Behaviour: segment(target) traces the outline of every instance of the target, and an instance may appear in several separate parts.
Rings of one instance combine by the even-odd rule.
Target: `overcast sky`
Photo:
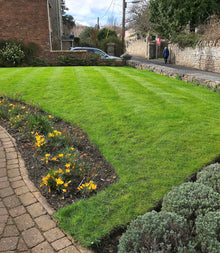
[[[97,17],[99,17],[100,21],[100,25],[101,27],[107,24],[108,24],[108,20],[116,20],[117,24],[117,25],[121,25],[122,13],[122,0],[65,0],[66,6],[69,10],[67,13],[73,16],[77,24],[78,23],[79,23],[83,25],[91,26],[95,26],[97,23]]]

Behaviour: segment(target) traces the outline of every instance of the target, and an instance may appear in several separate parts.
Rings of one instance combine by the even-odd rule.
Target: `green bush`
[[[201,37],[202,36],[197,33],[192,32],[188,33],[184,32],[180,32],[182,33],[176,34],[171,38],[171,39],[173,43],[177,43],[180,48],[191,47],[195,47],[201,38]]]
[[[39,49],[38,45],[32,42],[31,42],[26,45],[25,46],[22,42],[15,40],[0,40],[0,66],[6,67],[9,66],[18,66],[22,64],[31,65],[33,65],[33,63]]]
[[[168,253],[175,252],[195,252],[194,248],[190,242],[189,244],[191,238],[186,222],[184,218],[174,213],[164,212],[158,212],[153,211],[140,216],[130,224],[126,232],[122,236],[119,243],[118,250],[119,253],[139,253],[143,252],[154,253],[164,252]]]
[[[208,213],[204,216],[202,215],[197,218],[196,221],[197,243],[198,242],[200,246],[200,252],[203,253],[219,253],[220,251],[220,211],[216,211],[218,212],[210,212]]]
[[[220,207],[220,195],[211,188],[202,184],[189,182],[183,184],[178,187],[174,187],[168,194],[164,196],[162,206],[162,211],[174,212],[184,217],[189,221],[194,221],[197,216],[203,214],[203,215],[210,211],[217,211]]]
[[[110,43],[114,43],[115,45],[115,56],[121,56],[123,53],[123,48],[122,44],[121,39],[118,38],[113,36],[101,41],[99,44],[99,48],[106,52],[107,52],[107,44]]]
[[[214,189],[214,190],[220,194],[220,164],[218,163],[214,163],[216,164],[212,164],[203,169],[202,171],[197,174],[197,181],[195,182],[201,183],[210,187]]]
[[[48,66],[48,65],[44,60],[37,58],[33,58],[33,61],[32,65],[36,67],[41,66]]]
[[[87,53],[79,55],[80,54],[76,54],[72,53],[74,54],[63,55],[59,57],[58,56],[57,63],[58,65],[63,66],[89,66],[98,65],[98,64],[100,60],[100,56],[95,54],[87,54]]]
[[[20,65],[25,56],[24,52],[21,48],[21,46],[19,43],[7,42],[6,42],[5,46],[1,49],[0,50],[0,56],[1,60],[0,61],[2,66],[16,66]]]

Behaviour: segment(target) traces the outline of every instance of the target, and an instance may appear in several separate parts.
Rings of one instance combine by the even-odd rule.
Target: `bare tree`
[[[128,14],[129,14],[127,20],[126,19],[128,26],[127,24],[127,28],[132,28],[138,33],[144,35],[150,30],[151,26],[151,24],[149,20],[149,2],[148,0],[144,0],[140,2],[142,3],[131,5],[133,6],[129,9]]]

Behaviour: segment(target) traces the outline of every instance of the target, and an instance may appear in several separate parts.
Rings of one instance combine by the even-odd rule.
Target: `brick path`
[[[48,253],[52,252],[67,253],[92,253],[73,241],[71,237],[60,230],[52,216],[55,211],[48,205],[45,198],[40,193],[33,183],[29,180],[26,168],[20,154],[17,149],[15,141],[8,133],[5,129],[0,126],[0,252],[43,252]]]

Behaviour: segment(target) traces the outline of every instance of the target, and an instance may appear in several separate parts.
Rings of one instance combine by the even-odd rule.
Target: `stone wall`
[[[220,80],[211,80],[208,78],[204,78],[204,76],[188,73],[180,73],[179,69],[170,68],[169,65],[163,65],[165,66],[154,64],[149,61],[144,63],[139,61],[131,60],[127,60],[126,63],[129,66],[137,69],[148,70],[152,71],[159,74],[171,77],[172,78],[177,78],[184,81],[196,84],[197,85],[206,86],[211,89],[215,89],[220,90]]]
[[[220,73],[220,40],[219,43],[215,45],[217,46],[205,45],[200,45],[195,48],[196,49],[190,48],[188,47],[184,49],[180,49],[177,45],[169,45],[170,55],[170,63],[176,64],[177,65],[181,65],[207,71],[213,72]]]
[[[163,53],[164,47],[168,45],[168,44],[165,40],[161,41],[161,45],[159,46],[157,45],[155,40],[152,41],[147,39],[138,39],[140,40],[136,40],[128,41],[126,45],[126,53],[136,56],[142,57],[148,59],[162,58],[163,57]]]
[[[138,56],[141,57],[148,58],[148,43],[143,39],[139,39],[141,40],[137,40],[127,41],[126,44],[126,51],[129,55],[130,54],[134,56]]]

